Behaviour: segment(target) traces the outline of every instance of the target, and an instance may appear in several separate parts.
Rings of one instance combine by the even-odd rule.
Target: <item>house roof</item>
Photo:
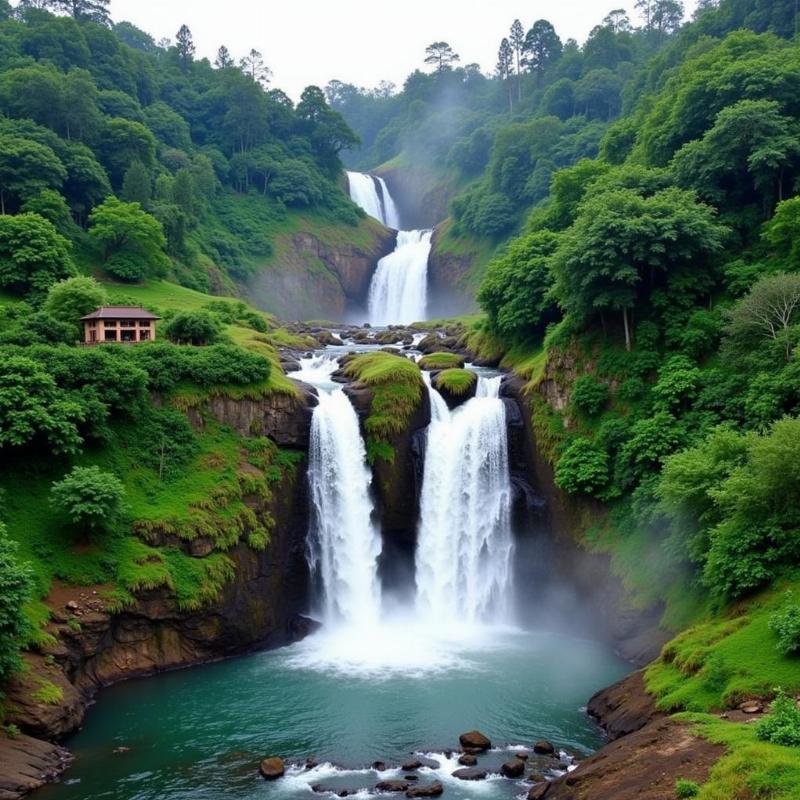
[[[119,306],[103,306],[88,314],[82,317],[81,320],[105,319],[134,319],[157,320],[161,318],[141,307]]]

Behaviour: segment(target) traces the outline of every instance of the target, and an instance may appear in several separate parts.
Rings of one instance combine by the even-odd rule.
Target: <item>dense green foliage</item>
[[[30,568],[16,559],[17,545],[8,538],[5,525],[0,522],[0,688],[12,672],[19,668],[19,643],[23,640],[27,627],[27,623],[22,612],[22,605],[30,599],[32,591],[32,577]]]
[[[783,691],[778,691],[777,695],[771,704],[771,713],[758,723],[756,732],[759,739],[786,746],[800,747],[800,710],[795,699],[786,695]]]
[[[89,467],[74,467],[64,478],[53,484],[51,491],[51,499],[55,506],[64,512],[72,524],[88,528],[92,532],[107,530],[113,527],[123,510],[124,487],[120,480],[112,474],[103,472],[96,466]]]

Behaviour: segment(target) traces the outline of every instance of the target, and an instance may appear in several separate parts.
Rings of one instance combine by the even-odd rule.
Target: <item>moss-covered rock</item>
[[[435,352],[424,356],[420,359],[419,364],[420,368],[427,370],[447,370],[453,368],[463,368],[465,363],[465,358],[461,355],[450,352]]]
[[[450,408],[456,407],[475,396],[477,385],[477,376],[474,372],[461,368],[450,368],[437,373],[433,378],[433,385],[440,393]]]

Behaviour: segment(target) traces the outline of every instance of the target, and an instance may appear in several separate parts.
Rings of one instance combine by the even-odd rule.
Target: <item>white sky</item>
[[[562,39],[573,37],[582,43],[591,28],[613,8],[625,7],[634,19],[632,0],[550,0],[547,4],[521,0],[405,0],[390,3],[385,0],[208,0],[111,0],[110,9],[114,21],[128,20],[158,39],[173,36],[183,22],[191,28],[198,55],[213,59],[219,45],[224,43],[237,58],[253,48],[259,50],[274,73],[273,85],[296,99],[307,84],[323,85],[333,78],[371,88],[384,78],[401,86],[407,74],[423,63],[424,48],[434,40],[447,40],[461,56],[461,64],[478,62],[485,72],[493,70],[498,46],[514,19],[519,17],[526,29],[539,17],[551,20]],[[687,12],[694,6],[694,0],[686,0]]]

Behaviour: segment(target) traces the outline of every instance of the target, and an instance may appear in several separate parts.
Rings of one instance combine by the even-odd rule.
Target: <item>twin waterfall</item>
[[[368,315],[372,325],[407,324],[425,319],[427,302],[427,274],[432,234],[432,230],[400,230],[399,214],[383,178],[355,172],[347,172],[351,199],[367,213],[388,227],[398,231],[395,250],[379,261],[371,282],[368,298]]]

